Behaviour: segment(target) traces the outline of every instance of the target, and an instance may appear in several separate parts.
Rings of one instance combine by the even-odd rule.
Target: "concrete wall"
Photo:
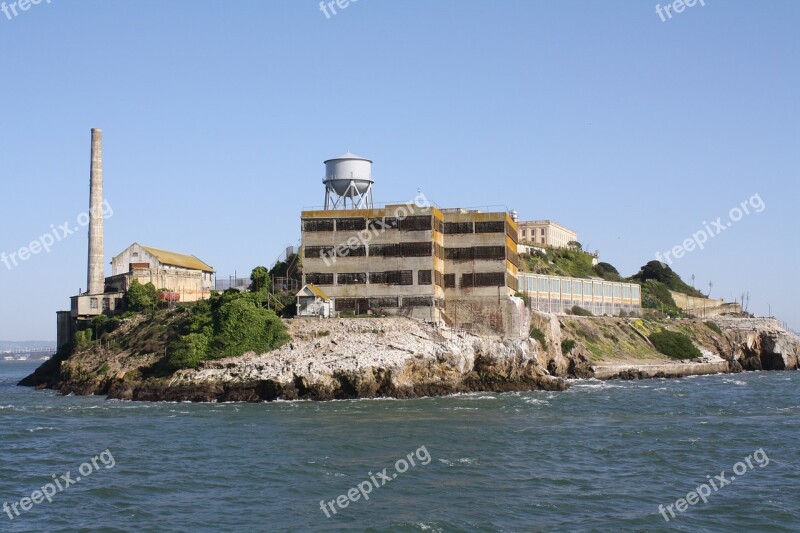
[[[731,303],[727,303],[723,300],[719,299],[709,299],[690,296],[682,293],[670,291],[670,292],[678,307],[688,314],[692,315],[709,317],[718,316],[724,314],[736,314],[744,312],[739,304]]]
[[[134,279],[143,284],[152,283],[158,289],[165,289],[180,294],[180,302],[193,302],[209,298],[211,291],[206,273],[199,271],[178,269],[148,268],[137,268],[131,272],[111,277],[106,279],[106,289],[112,291],[127,292]]]
[[[512,297],[504,297],[499,300],[480,297],[476,298],[468,298],[446,299],[443,303],[442,310],[442,318],[445,323],[456,328],[461,328],[476,334],[501,334],[504,338],[515,339],[521,339],[528,338],[530,323],[530,312],[525,306],[521,299]]]
[[[76,323],[72,316],[71,311],[57,311],[57,349],[61,349],[70,346],[74,337]]]

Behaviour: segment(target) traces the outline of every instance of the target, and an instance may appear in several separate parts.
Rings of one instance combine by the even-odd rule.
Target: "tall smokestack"
[[[90,214],[88,260],[88,294],[102,294],[104,290],[104,247],[103,224],[103,183],[102,160],[102,129],[91,129],[91,156],[90,179]]]

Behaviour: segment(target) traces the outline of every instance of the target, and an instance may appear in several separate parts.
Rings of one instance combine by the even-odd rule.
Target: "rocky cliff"
[[[204,362],[197,370],[183,370],[166,377],[152,376],[158,357],[150,355],[119,354],[95,349],[52,363],[49,370],[32,375],[20,384],[59,389],[62,393],[103,394],[111,398],[136,400],[201,401],[260,401],[304,399],[319,400],[382,397],[408,398],[478,391],[566,390],[565,380],[550,375],[539,363],[537,344],[531,340],[503,341],[499,338],[481,337],[402,318],[364,318],[335,320],[299,319],[288,322],[292,342],[266,354],[249,353],[241,357]]]
[[[159,370],[164,348],[149,345],[145,353],[134,353],[94,346],[85,352],[53,358],[20,384],[54,389],[64,393],[106,395],[110,398],[158,401],[261,401],[305,399],[320,400],[383,397],[408,398],[480,391],[566,390],[568,378],[624,379],[679,376],[748,370],[797,370],[800,340],[773,320],[715,318],[713,322],[694,320],[559,316],[535,313],[530,321],[538,339],[510,341],[490,336],[481,336],[402,318],[367,318],[330,320],[298,319],[287,322],[292,341],[273,352],[204,362],[199,368],[171,373]],[[647,335],[662,328],[682,332],[702,351],[704,357],[688,362],[671,360],[657,351]],[[134,337],[137,326],[135,321],[114,334]],[[112,338],[106,345],[116,346]]]
[[[690,319],[665,319],[559,316],[535,313],[531,320],[534,328],[538,328],[545,335],[547,347],[541,351],[540,363],[554,376],[608,379],[614,378],[669,377],[749,370],[797,370],[800,363],[800,338],[785,329],[775,319],[716,317],[712,320]],[[659,353],[647,337],[652,333],[663,329],[683,333],[699,348],[703,357],[690,361],[675,361]]]

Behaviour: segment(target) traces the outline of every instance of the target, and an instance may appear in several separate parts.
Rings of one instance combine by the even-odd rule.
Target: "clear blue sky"
[[[273,262],[286,245],[299,242],[299,210],[323,203],[323,160],[348,150],[374,159],[376,202],[412,199],[418,188],[440,206],[504,206],[518,210],[523,219],[552,219],[577,230],[583,244],[629,276],[658,252],[670,249],[755,194],[764,200],[764,212],[749,215],[671,265],[684,278],[727,299],[749,290],[751,311],[765,315],[768,310],[800,329],[797,220],[800,160],[800,31],[800,1],[706,0],[662,23],[652,1],[416,1],[360,0],[328,19],[314,0],[253,1],[131,2],[45,0],[10,20],[0,12],[0,174],[3,186],[0,252],[13,252],[87,209],[90,127],[103,128],[106,196],[115,213],[106,223],[106,261],[133,242],[198,255],[223,276]],[[68,309],[68,297],[86,286],[86,233],[84,229],[10,270],[0,262],[0,340],[55,339],[55,310]]]

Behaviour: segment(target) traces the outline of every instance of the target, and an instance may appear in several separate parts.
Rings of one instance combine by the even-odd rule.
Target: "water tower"
[[[348,152],[340,156],[324,161],[326,168],[326,175],[323,181],[325,185],[325,209],[373,209],[372,189],[373,181],[371,171],[372,161]]]

